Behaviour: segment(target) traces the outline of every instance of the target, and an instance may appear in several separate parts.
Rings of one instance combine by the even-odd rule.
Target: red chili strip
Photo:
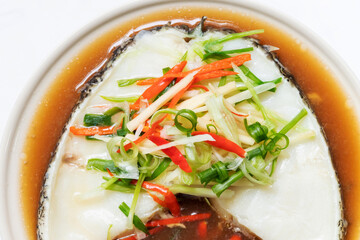
[[[249,54],[241,54],[243,55],[238,55],[233,57],[221,60],[216,61],[214,62],[189,71],[176,73],[176,74],[170,73],[166,76],[171,77],[184,77],[188,75],[190,73],[195,71],[199,71],[196,76],[212,72],[229,68],[232,68],[232,63],[233,63],[237,66],[241,65],[247,61],[251,60],[251,55]],[[228,72],[233,74],[229,75],[238,74],[233,72],[232,72]],[[227,71],[223,71],[221,72],[225,72]]]
[[[194,83],[199,82],[203,80],[215,78],[226,76],[239,74],[237,72],[229,71],[219,70],[217,70],[212,72],[201,74],[196,75]]]
[[[242,240],[242,238],[238,235],[234,235],[229,239],[232,240]]]
[[[206,239],[207,237],[207,221],[202,221],[200,222],[199,223],[197,229],[198,237],[199,235],[200,239]]]
[[[101,135],[108,135],[113,134],[115,130],[114,127],[115,126],[103,127],[97,127],[99,126],[91,127],[81,127],[71,126],[70,128],[70,132],[75,135],[82,136],[86,136]]]
[[[237,116],[242,117],[247,117],[250,115],[248,114],[239,114],[232,111],[230,111],[231,113]]]
[[[197,214],[185,216],[177,217],[173,218],[156,220],[148,222],[146,225],[146,227],[150,227],[163,226],[173,224],[181,223],[185,222],[189,222],[207,219],[210,218],[211,214],[209,213],[200,213],[202,214]]]
[[[181,72],[188,62],[184,61],[176,65],[171,69],[162,77],[159,78],[157,82],[156,82],[144,91],[144,92],[135,103],[130,106],[131,109],[139,109],[140,107],[140,101],[143,100],[149,100],[157,95],[168,86],[175,77],[169,77],[168,75],[177,73]]]
[[[207,143],[213,146],[223,149],[227,151],[232,152],[243,158],[244,158],[246,153],[244,149],[242,148],[237,144],[229,140],[224,137],[220,136],[216,134],[203,131],[195,131],[190,134],[194,136],[199,135],[208,134],[212,136],[213,137],[215,141],[204,141]]]
[[[171,148],[162,149],[162,153],[163,151],[166,155],[170,157],[170,159],[184,171],[188,173],[192,172],[192,170],[186,159],[179,150],[175,147],[169,147]],[[154,143],[158,146],[160,146],[168,143],[170,142],[158,136],[149,136],[148,139]]]
[[[175,196],[169,189],[164,186],[145,181],[144,181],[142,185],[142,188],[160,193],[164,196],[164,200],[163,201],[159,199],[156,195],[152,194],[149,193],[152,198],[158,203],[162,206],[168,208],[174,217],[175,216],[180,216],[180,207]],[[132,180],[131,183],[136,185],[137,181],[138,180]]]
[[[107,171],[110,176],[113,177],[114,175],[107,167],[106,169]]]

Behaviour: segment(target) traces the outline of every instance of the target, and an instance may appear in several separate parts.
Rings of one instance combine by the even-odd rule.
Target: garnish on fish
[[[197,224],[197,235],[212,239],[207,224],[213,212],[197,212],[185,215],[176,195],[182,194],[209,199],[217,210],[231,215],[233,230],[229,239],[290,239],[340,239],[343,232],[338,226],[341,216],[341,200],[336,177],[326,143],[317,120],[280,64],[270,52],[250,36],[263,33],[262,29],[238,33],[213,29],[202,31],[204,19],[199,26],[189,31],[169,26],[138,33],[119,56],[111,59],[110,67],[103,73],[101,83],[91,87],[91,91],[75,111],[61,140],[55,156],[49,168],[43,190],[39,213],[39,239],[136,239],[156,237],[169,230],[186,227],[190,236],[195,234],[189,224]]]

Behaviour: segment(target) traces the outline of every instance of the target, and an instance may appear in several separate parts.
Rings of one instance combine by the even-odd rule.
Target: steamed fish
[[[141,239],[145,238],[168,239],[165,235],[177,233],[180,237],[192,236],[196,225],[208,239],[228,239],[232,236],[240,236],[244,239],[280,240],[285,239],[341,239],[343,231],[339,226],[342,220],[340,191],[326,141],[315,116],[294,84],[293,80],[271,51],[277,49],[270,46],[262,46],[251,36],[264,32],[260,30],[239,33],[212,28],[204,31],[203,21],[195,29],[168,26],[139,32],[121,48],[121,54],[115,54],[110,60],[98,83],[86,89],[86,96],[76,108],[59,143],[56,153],[49,167],[43,188],[39,212],[38,239],[72,239]],[[184,213],[184,196],[210,199],[201,203],[208,204],[219,213],[220,218],[210,218],[217,214],[211,210],[193,210],[194,214]],[[222,229],[217,229],[212,221],[223,221]]]

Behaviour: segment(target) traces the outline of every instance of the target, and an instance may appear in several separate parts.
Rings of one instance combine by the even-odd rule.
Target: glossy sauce
[[[209,18],[207,23],[220,27],[232,28],[237,31],[243,31],[261,28],[265,29],[265,33],[255,37],[261,40],[261,44],[269,44],[281,48],[277,53],[282,64],[287,67],[294,76],[303,91],[308,97],[315,112],[326,134],[329,144],[334,164],[341,183],[345,217],[349,224],[346,239],[359,239],[360,234],[360,183],[358,179],[360,166],[359,129],[358,122],[355,115],[346,105],[346,97],[339,87],[331,73],[310,50],[302,48],[300,42],[281,30],[254,17],[225,9],[187,8],[174,8],[143,16],[128,22],[115,28],[102,36],[86,47],[66,66],[53,82],[34,115],[32,127],[28,132],[24,150],[27,157],[23,160],[21,189],[23,212],[29,239],[36,239],[37,210],[43,178],[54,150],[74,106],[79,99],[81,86],[94,73],[94,69],[99,69],[123,36],[131,30],[150,23],[161,20],[163,24],[172,19],[183,19],[174,21],[178,24],[184,23],[195,24],[197,19],[204,15]],[[146,26],[154,26],[160,23],[155,23]]]

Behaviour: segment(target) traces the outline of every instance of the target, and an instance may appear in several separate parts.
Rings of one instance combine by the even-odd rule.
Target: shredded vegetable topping
[[[234,194],[235,183],[244,178],[256,185],[270,185],[275,181],[276,165],[281,158],[281,152],[287,149],[291,143],[288,133],[306,116],[307,112],[304,108],[290,121],[283,120],[278,121],[276,111],[268,109],[263,100],[264,96],[274,95],[282,82],[282,77],[269,81],[264,81],[258,78],[247,64],[252,62],[252,53],[257,46],[229,49],[223,47],[227,42],[252,35],[264,33],[262,29],[240,33],[236,33],[212,39],[205,39],[195,42],[184,54],[177,64],[162,69],[163,75],[156,77],[136,77],[118,80],[118,87],[125,88],[131,85],[149,86],[138,96],[100,96],[112,106],[101,113],[85,113],[82,124],[76,124],[70,127],[71,134],[89,139],[104,141],[109,159],[93,158],[87,160],[87,170],[103,172],[105,182],[101,185],[102,189],[132,194],[132,202],[130,207],[123,201],[118,208],[128,217],[130,223],[146,234],[151,234],[148,228],[199,220],[198,235],[205,239],[207,234],[207,223],[203,220],[211,217],[207,212],[188,216],[182,216],[175,194],[179,193],[203,197],[218,197],[231,198]],[[136,215],[136,207],[142,194],[148,194],[157,204],[171,213],[173,218],[155,220],[145,223]],[[128,239],[136,239],[133,235]],[[191,96],[190,91],[196,92]]]

